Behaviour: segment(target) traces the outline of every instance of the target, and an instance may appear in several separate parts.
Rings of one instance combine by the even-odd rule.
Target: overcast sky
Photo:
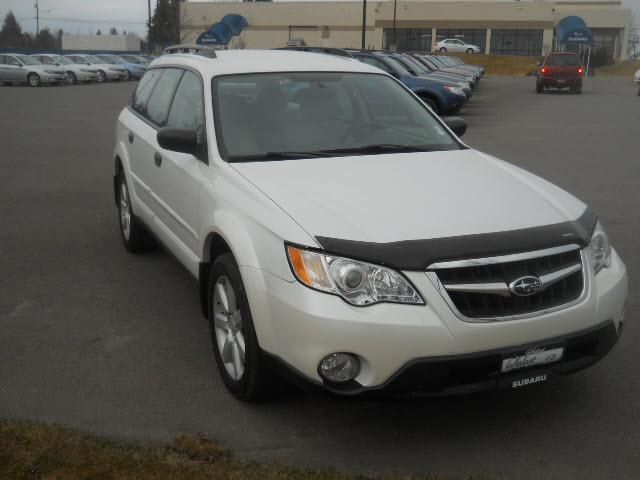
[[[147,6],[147,0],[39,0],[40,10],[40,28],[49,27],[52,31],[60,28],[69,33],[95,33],[98,28],[104,33],[108,32],[111,27],[117,28],[119,33],[124,30],[139,33],[143,38],[146,34]],[[0,0],[0,19],[3,19],[8,11],[12,10],[23,26],[24,31],[35,32],[36,26],[34,4],[36,0]],[[623,0],[624,7],[634,10],[637,25],[640,21],[640,0]],[[151,0],[152,10],[156,2]]]

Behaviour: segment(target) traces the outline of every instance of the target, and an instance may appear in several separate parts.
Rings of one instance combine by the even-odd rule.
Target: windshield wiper
[[[273,160],[282,160],[293,159],[310,158],[323,157],[328,156],[323,152],[304,152],[287,151],[283,152],[269,152],[257,154],[243,155],[231,155],[227,157],[228,162],[232,163],[237,162],[270,161]]]
[[[325,154],[356,153],[369,154],[389,152],[424,152],[442,150],[448,149],[448,146],[442,145],[436,145],[432,146],[424,145],[413,145],[391,144],[372,144],[356,147],[342,148],[320,151]]]

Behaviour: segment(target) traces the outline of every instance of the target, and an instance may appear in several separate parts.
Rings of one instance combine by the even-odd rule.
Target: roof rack
[[[208,58],[217,58],[217,56],[214,49],[206,46],[194,44],[183,44],[179,45],[174,45],[166,47],[162,54],[162,55],[175,54],[190,54],[199,55]]]
[[[284,50],[301,51],[319,53],[323,53],[338,56],[350,58],[355,58],[349,52],[343,49],[338,48],[324,47],[302,46],[289,46],[276,48],[273,50]]]

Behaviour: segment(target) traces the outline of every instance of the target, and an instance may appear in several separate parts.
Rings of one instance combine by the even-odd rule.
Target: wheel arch
[[[443,109],[443,106],[441,101],[436,95],[431,92],[424,90],[420,90],[415,92],[418,97],[423,100],[427,98],[435,102],[437,106],[439,111],[434,113],[438,114],[442,113]]]

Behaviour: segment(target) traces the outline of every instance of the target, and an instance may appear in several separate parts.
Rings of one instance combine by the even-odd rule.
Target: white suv
[[[459,119],[442,120],[397,80],[380,70],[346,57],[294,51],[202,51],[198,53],[165,55],[152,63],[117,122],[114,186],[123,243],[130,252],[143,252],[157,239],[198,279],[202,311],[209,321],[215,356],[224,382],[233,394],[248,400],[267,394],[277,382],[275,369],[330,391],[348,395],[384,389],[396,393],[431,394],[519,386],[545,381],[550,375],[574,372],[595,363],[612,348],[621,333],[627,289],[626,269],[594,214],[586,205],[557,187],[521,169],[465,146],[454,132],[463,133],[466,125]]]

